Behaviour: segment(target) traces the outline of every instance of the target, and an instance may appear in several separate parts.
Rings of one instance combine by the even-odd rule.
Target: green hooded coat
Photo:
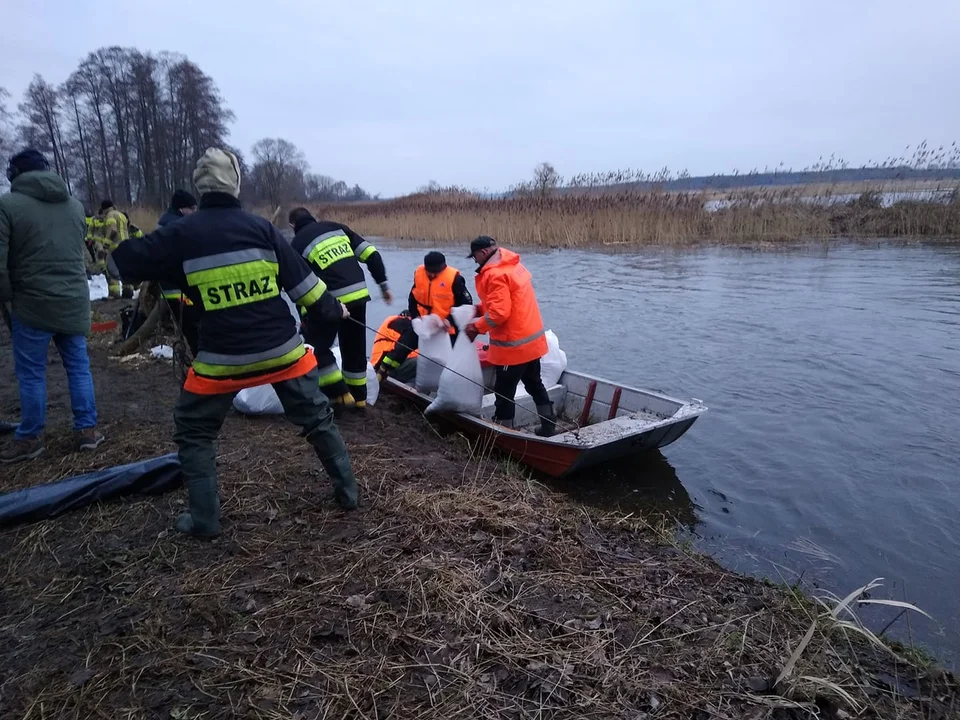
[[[12,302],[14,315],[26,325],[49,332],[70,335],[87,335],[90,331],[90,308],[89,291],[84,261],[86,225],[84,211],[80,202],[71,197],[63,180],[52,171],[29,171],[16,176],[12,182],[11,192],[0,197],[0,302]]]

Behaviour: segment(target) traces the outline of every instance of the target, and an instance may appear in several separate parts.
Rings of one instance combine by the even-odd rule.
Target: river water
[[[632,512],[665,511],[688,528],[696,545],[730,568],[781,582],[818,586],[842,595],[880,576],[886,587],[874,596],[912,601],[932,615],[936,623],[917,615],[898,619],[890,633],[928,646],[946,665],[960,665],[960,305],[960,246],[903,247],[835,245],[782,252],[760,252],[723,249],[676,252],[655,250],[616,254],[588,251],[521,251],[524,263],[532,272],[545,323],[556,332],[572,367],[626,384],[704,400],[710,411],[662,455],[595,472],[557,486],[580,501]],[[392,309],[379,300],[368,307],[369,324],[376,326],[389,312],[403,307],[415,267],[421,262],[425,247],[405,248],[378,240],[398,300]],[[472,264],[460,248],[443,248],[449,263],[461,269],[473,291]],[[879,632],[898,612],[879,607],[864,615],[868,626]]]

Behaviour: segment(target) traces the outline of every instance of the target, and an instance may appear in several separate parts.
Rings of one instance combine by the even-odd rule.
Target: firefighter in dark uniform
[[[317,221],[307,209],[301,207],[290,211],[289,222],[295,233],[292,247],[306,259],[334,297],[347,307],[351,320],[342,321],[338,327],[316,322],[309,312],[303,318],[302,329],[307,342],[314,346],[320,368],[320,387],[336,406],[365,408],[367,395],[366,382],[367,355],[366,346],[366,304],[371,299],[360,262],[366,264],[388,304],[392,301],[383,260],[374,246],[345,225],[330,221]],[[342,361],[342,371],[337,365],[330,348],[338,335]]]
[[[187,294],[183,293],[177,285],[168,281],[159,283],[161,294],[168,304],[171,316],[176,322],[191,352],[192,356],[196,357],[198,350],[197,344],[198,340],[200,310],[193,303]],[[171,224],[193,213],[197,208],[197,202],[192,194],[179,188],[173,194],[168,208],[158,221],[158,226],[163,227]]]
[[[281,290],[295,303],[334,321],[343,317],[343,308],[270,222],[243,211],[239,203],[240,171],[236,155],[210,147],[199,161],[192,180],[202,195],[198,212],[162,227],[143,238],[124,241],[109,257],[110,268],[123,278],[172,282],[183,289],[194,304],[203,307],[200,323],[199,348],[175,409],[175,438],[188,491],[189,511],[177,518],[177,530],[206,538],[220,534],[220,505],[217,491],[215,442],[236,394],[243,389],[270,383],[275,389],[288,419],[299,426],[333,482],[335,501],[346,510],[357,506],[357,487],[347,450],[334,422],[331,408],[319,389],[316,360],[303,343]]]
[[[388,375],[392,375],[404,363],[411,351],[418,349],[418,337],[412,327],[412,318],[433,314],[454,323],[450,314],[451,308],[473,304],[473,299],[466,286],[465,280],[458,270],[447,265],[445,257],[441,252],[431,251],[425,255],[423,264],[418,267],[414,274],[414,282],[408,298],[408,313],[411,320],[393,350],[384,355],[378,367],[378,376],[381,381]],[[451,342],[456,336],[456,328],[451,326]]]

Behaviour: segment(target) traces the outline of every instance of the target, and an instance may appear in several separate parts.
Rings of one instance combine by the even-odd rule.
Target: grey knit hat
[[[207,149],[198,161],[197,166],[193,174],[193,181],[198,191],[202,194],[210,192],[221,192],[230,194],[235,197],[239,196],[241,181],[239,163],[236,156],[231,152],[212,147]]]

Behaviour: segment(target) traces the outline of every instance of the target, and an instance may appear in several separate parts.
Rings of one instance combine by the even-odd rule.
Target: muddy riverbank
[[[210,544],[171,533],[171,520],[183,506],[183,492],[95,507],[52,521],[0,530],[4,552],[0,558],[0,705],[3,717],[217,718],[336,717],[675,717],[679,718],[804,717],[816,706],[826,718],[862,710],[869,717],[948,718],[960,708],[957,682],[912,653],[901,659],[840,629],[800,594],[726,571],[676,539],[671,524],[577,505],[499,458],[477,455],[463,437],[440,433],[416,411],[386,397],[365,415],[341,423],[362,489],[362,508],[349,515],[334,509],[324,475],[292,427],[277,419],[228,418],[218,453],[226,533]],[[93,456],[68,453],[69,417],[62,368],[50,366],[50,434],[47,456],[33,464],[2,470],[0,491],[169,452],[176,381],[171,366],[147,359],[121,363],[108,357],[107,338],[98,337],[91,350],[102,422],[109,441]],[[6,335],[0,365],[0,413],[18,410]],[[787,678],[772,685],[802,645]]]

